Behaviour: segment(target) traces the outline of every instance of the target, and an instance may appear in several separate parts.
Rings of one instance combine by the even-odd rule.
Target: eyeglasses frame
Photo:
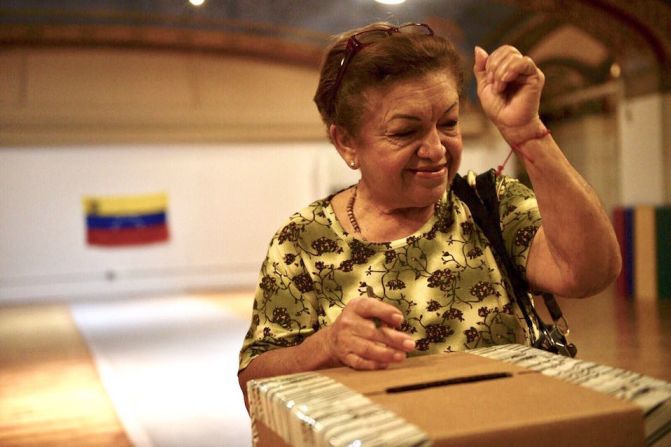
[[[427,36],[432,36],[435,34],[428,24],[422,23],[407,23],[397,27],[393,26],[382,29],[372,29],[359,32],[349,37],[345,49],[345,54],[341,60],[333,86],[330,101],[331,107],[335,109],[335,100],[346,71],[353,57],[362,49],[375,43],[375,42],[366,43],[360,42],[356,37],[374,32],[376,33],[383,32],[390,36],[396,33],[402,33],[401,29],[407,27],[422,27],[428,31]]]

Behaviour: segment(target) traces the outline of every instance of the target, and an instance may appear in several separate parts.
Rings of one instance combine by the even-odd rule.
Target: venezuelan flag
[[[82,201],[86,217],[87,241],[89,245],[117,246],[136,245],[167,241],[169,236],[167,221],[167,194],[161,194],[127,196],[84,197]]]

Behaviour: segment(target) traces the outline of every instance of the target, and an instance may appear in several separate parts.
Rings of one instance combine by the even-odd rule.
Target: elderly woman
[[[339,36],[326,54],[315,99],[333,145],[350,168],[360,170],[359,183],[311,204],[294,215],[275,233],[263,264],[253,309],[253,318],[240,355],[239,381],[244,391],[249,379],[345,365],[357,369],[379,369],[404,360],[408,354],[436,353],[513,342],[524,343],[528,335],[510,298],[509,282],[497,264],[485,236],[475,224],[467,206],[449,188],[460,166],[462,144],[459,122],[460,96],[463,76],[458,55],[451,44],[422,23],[397,27],[379,22]],[[506,249],[532,288],[568,297],[586,297],[599,291],[613,281],[622,264],[613,229],[594,192],[568,162],[539,117],[539,104],[545,76],[531,59],[509,45],[489,53],[476,46],[474,71],[480,103],[487,117],[523,161],[533,185],[533,192],[512,178],[498,177],[501,223]]]

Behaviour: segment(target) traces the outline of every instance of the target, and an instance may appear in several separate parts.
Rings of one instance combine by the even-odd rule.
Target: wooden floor
[[[634,371],[671,382],[671,299],[626,299],[615,297],[611,290],[597,296],[582,300],[559,300],[561,307],[570,324],[571,329],[570,340],[577,345],[579,358]]]
[[[50,305],[0,308],[0,445],[4,447],[32,446],[115,446],[122,447],[131,445],[102,386],[86,345],[73,324],[67,305]]]
[[[72,320],[67,305],[32,305],[24,306],[0,307],[0,446],[130,446],[129,441],[102,386],[88,350]],[[627,369],[671,381],[671,300],[626,300],[615,298],[610,291],[587,300],[562,300],[561,305],[572,326],[571,340],[577,344],[580,358]],[[251,293],[236,292],[229,294],[210,294],[209,298],[230,310],[248,318]]]

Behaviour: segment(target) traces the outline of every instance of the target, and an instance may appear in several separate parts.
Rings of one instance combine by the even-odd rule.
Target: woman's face
[[[459,97],[455,81],[448,72],[435,72],[413,79],[400,81],[383,88],[372,88],[364,93],[366,107],[358,135],[352,138],[352,147],[356,152],[356,158],[360,166],[362,180],[372,198],[381,206],[393,209],[428,206],[439,200],[459,168],[463,144],[458,121],[459,109]]]

